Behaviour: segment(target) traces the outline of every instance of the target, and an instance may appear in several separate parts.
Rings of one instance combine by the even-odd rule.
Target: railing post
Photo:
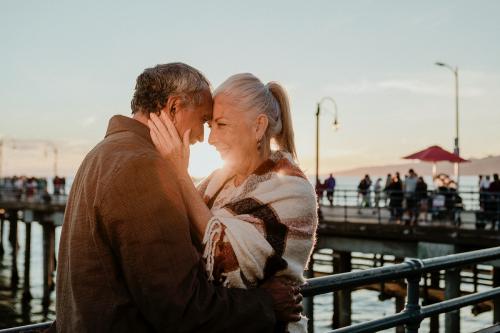
[[[420,311],[419,297],[420,291],[420,282],[422,273],[421,272],[421,268],[423,268],[423,264],[421,260],[417,259],[408,259],[404,262],[410,263],[415,269],[415,273],[411,275],[407,278],[407,302],[404,311],[410,314],[410,316],[418,315]],[[420,320],[416,318],[416,319],[409,323],[405,325],[406,329],[406,333],[418,333],[420,325]]]
[[[381,210],[380,203],[378,203],[378,205],[376,209],[377,209],[377,213],[378,223],[380,224],[382,223],[381,216]]]
[[[452,268],[445,271],[445,299],[447,300],[455,298],[460,296],[460,269],[456,268]],[[460,332],[460,310],[455,310],[445,314],[445,333],[453,333]]]
[[[344,222],[347,222],[348,210],[347,194],[347,190],[344,190]]]

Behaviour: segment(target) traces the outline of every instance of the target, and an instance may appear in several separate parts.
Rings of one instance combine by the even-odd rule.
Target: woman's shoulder
[[[274,192],[280,192],[284,194],[288,197],[291,193],[293,196],[310,197],[315,200],[315,192],[313,187],[304,173],[293,159],[289,153],[281,151],[273,152],[270,160],[274,161],[268,172],[272,175],[268,179],[268,187]]]
[[[276,173],[283,176],[297,177],[307,181],[307,177],[298,165],[294,160],[290,153],[283,151],[276,151],[271,154],[270,160],[272,161],[270,167],[271,167],[269,171]]]

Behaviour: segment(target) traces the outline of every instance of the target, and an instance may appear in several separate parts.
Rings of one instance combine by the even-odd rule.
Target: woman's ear
[[[267,129],[268,125],[268,120],[267,116],[263,114],[259,114],[256,119],[256,138],[258,141],[261,140],[265,133]]]

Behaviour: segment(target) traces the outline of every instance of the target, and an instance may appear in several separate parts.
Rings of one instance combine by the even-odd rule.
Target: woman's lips
[[[226,148],[218,148],[217,150],[221,155],[227,153],[227,151],[230,149]]]

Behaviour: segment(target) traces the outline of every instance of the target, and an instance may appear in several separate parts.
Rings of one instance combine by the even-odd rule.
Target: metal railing
[[[0,330],[1,333],[37,333],[42,332],[47,329],[52,325],[52,322],[47,322],[43,323],[29,325],[11,328]]]
[[[457,225],[461,224],[463,212],[473,217],[477,227],[482,227],[488,222],[500,222],[500,193],[494,192],[462,191],[458,192],[452,191],[434,190],[421,193],[398,191],[385,192],[372,190],[362,193],[354,189],[335,189],[333,197],[333,206],[336,210],[337,219],[349,223],[351,218],[357,218],[361,216],[375,218],[380,222],[387,220],[400,220],[411,217],[416,220],[419,216],[421,221],[449,221]],[[319,195],[319,203],[326,207],[331,203],[326,196]]]
[[[407,284],[407,299],[405,308],[402,312],[382,318],[330,331],[336,333],[345,332],[352,333],[373,332],[402,325],[406,325],[406,332],[411,333],[418,332],[421,321],[426,318],[455,310],[484,301],[500,297],[500,287],[495,287],[489,290],[451,299],[425,306],[421,306],[419,301],[420,283],[423,274],[436,271],[454,269],[467,265],[493,260],[500,259],[500,247],[486,249],[426,259],[408,259],[403,263],[360,271],[343,273],[322,277],[308,279],[306,284],[302,289],[302,293],[306,299],[306,305],[314,296],[341,290],[347,290],[369,284],[406,278]],[[50,327],[51,323],[38,324],[0,330],[1,333],[39,332]],[[311,307],[306,311],[312,319]]]
[[[455,298],[422,307],[419,303],[420,283],[423,274],[436,271],[453,269],[470,264],[479,263],[500,258],[500,247],[486,249],[445,256],[426,259],[408,259],[403,263],[360,271],[343,273],[322,277],[308,279],[306,286],[302,288],[302,293],[306,299],[307,310],[309,317],[313,317],[312,300],[314,296],[341,290],[347,290],[369,284],[401,279],[406,279],[407,291],[407,299],[405,308],[402,312],[382,318],[330,331],[336,333],[345,332],[354,333],[373,332],[404,325],[408,333],[418,332],[419,327],[422,320],[435,315],[452,311],[463,307],[499,297],[500,293],[500,287],[495,287],[489,290]]]

